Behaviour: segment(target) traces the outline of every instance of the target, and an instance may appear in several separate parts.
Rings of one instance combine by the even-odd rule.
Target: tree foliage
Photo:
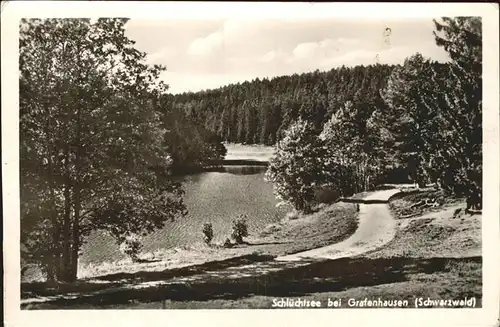
[[[128,256],[132,259],[133,262],[138,262],[139,260],[139,253],[141,252],[142,246],[141,237],[136,234],[129,234],[123,241],[120,245],[120,252]]]
[[[430,133],[435,133],[429,125],[435,114],[426,106],[423,96],[430,91],[431,85],[429,81],[433,67],[439,65],[424,58],[421,54],[418,53],[407,58],[402,66],[397,66],[393,71],[385,88],[381,91],[382,97],[387,105],[378,108],[369,120],[383,145],[381,149],[391,160],[394,166],[407,166],[408,173],[413,181],[421,185],[425,184],[425,172],[424,165],[427,159],[424,141]]]
[[[283,139],[278,142],[275,152],[269,163],[268,169],[266,173],[266,179],[273,183],[276,196],[285,203],[291,204],[296,209],[300,211],[307,212],[311,212],[311,204],[314,199],[314,191],[316,187],[322,185],[326,178],[324,166],[325,155],[324,148],[316,132],[312,123],[299,119],[286,130]]]
[[[269,164],[266,179],[272,182],[278,198],[304,212],[310,212],[317,188],[326,186],[346,195],[366,190],[387,179],[390,173],[399,169],[420,184],[436,182],[447,192],[468,198],[470,205],[480,206],[482,186],[482,42],[481,19],[474,16],[436,19],[435,41],[451,55],[448,63],[433,62],[417,53],[398,66],[378,65],[336,68],[326,72],[313,72],[240,83],[202,92],[171,95],[159,77],[165,67],[145,64],[145,54],[134,48],[134,42],[124,35],[125,19],[24,19],[20,26],[20,141],[22,253],[23,259],[41,264],[50,279],[73,281],[76,277],[79,250],[87,235],[94,230],[106,230],[120,243],[129,245],[128,252],[141,248],[130,241],[163,226],[164,222],[186,214],[180,185],[172,181],[171,172],[182,173],[224,158],[226,150],[221,142],[255,143],[276,145],[276,151]]]
[[[247,219],[248,219],[247,215],[243,214],[240,214],[232,223],[232,228],[231,237],[234,241],[235,239],[236,244],[242,244],[243,242],[243,238],[248,236],[248,226]]]
[[[76,280],[78,254],[86,235],[97,229],[106,230],[120,243],[136,233],[147,233],[163,226],[164,222],[184,214],[185,207],[182,201],[182,188],[168,177],[172,160],[163,141],[165,132],[155,106],[167,87],[158,78],[164,67],[145,65],[145,54],[133,48],[134,42],[124,35],[125,19],[100,19],[93,21],[86,19],[31,19],[20,22],[20,138],[22,254],[26,260],[38,263],[45,269],[48,279],[70,281]]]
[[[214,234],[212,223],[204,223],[202,228],[203,238],[203,239],[206,244],[210,244],[211,240],[212,241]]]
[[[165,129],[164,141],[167,147],[168,152],[171,156],[172,162],[172,172],[175,174],[181,174],[193,172],[211,164],[211,162],[220,160],[225,157],[227,150],[222,143],[222,139],[215,133],[192,121],[186,117],[185,113],[176,108],[172,108],[168,101],[163,98],[159,109],[162,121],[162,125]]]
[[[451,61],[445,64],[432,62],[418,54],[407,59],[402,67],[395,68],[382,94],[388,106],[386,111],[378,110],[371,121],[379,128],[379,134],[394,161],[407,165],[413,165],[412,173],[415,180],[421,183],[428,182],[436,182],[445,190],[459,196],[466,196],[471,204],[480,205],[482,182],[482,61],[481,23],[480,18],[471,17],[445,18],[441,22],[435,21],[436,27],[435,38],[438,45],[443,47],[450,55]]]
[[[439,134],[438,141],[440,146],[436,146],[433,150],[435,158],[431,168],[437,173],[440,184],[445,190],[468,197],[469,205],[481,207],[482,173],[482,25],[480,17],[463,17],[451,18],[443,17],[440,22],[435,21],[436,29],[435,35],[436,43],[447,51],[451,58],[451,64],[444,69],[435,71],[432,77],[435,92],[434,96],[439,101],[427,102],[429,107],[439,112],[439,123],[447,132]]]
[[[365,191],[375,185],[378,181],[384,170],[383,164],[386,160],[376,149],[377,140],[369,125],[369,118],[373,111],[373,104],[361,102],[355,103],[348,101],[324,124],[320,137],[326,146],[325,169],[328,174],[327,181],[330,188],[339,191],[343,196],[348,196],[354,193]]]

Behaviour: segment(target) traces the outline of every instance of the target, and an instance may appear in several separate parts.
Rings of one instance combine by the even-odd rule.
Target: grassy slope
[[[357,227],[357,214],[355,204],[337,203],[322,209],[318,212],[299,219],[290,220],[270,225],[258,235],[251,235],[246,239],[248,244],[239,245],[232,248],[222,248],[218,246],[193,248],[184,250],[180,249],[160,251],[145,257],[153,262],[148,263],[136,264],[126,261],[116,265],[97,266],[86,274],[89,278],[106,274],[112,274],[125,271],[129,273],[136,271],[156,271],[203,263],[209,261],[217,261],[252,254],[258,254],[278,256],[307,250],[342,241],[354,233]]]
[[[182,249],[158,251],[151,256],[145,256],[154,262],[138,264],[133,264],[127,261],[114,265],[110,264],[93,267],[92,271],[86,272],[89,278],[123,272],[131,273],[143,271],[159,271],[193,265],[202,264],[208,261],[219,261],[252,254],[267,255],[275,256],[294,253],[311,249],[342,241],[354,233],[357,227],[357,214],[355,205],[346,203],[336,203],[325,207],[316,213],[297,219],[285,221],[267,226],[259,235],[251,235],[246,239],[247,244],[239,245],[232,248],[222,248],[218,246],[206,246],[183,250]]]
[[[202,248],[159,252],[155,253],[150,262],[135,264],[128,261],[91,267],[86,273],[89,278],[81,281],[77,286],[61,285],[59,290],[48,290],[44,289],[43,283],[22,283],[22,297],[30,297],[34,295],[49,295],[70,292],[79,292],[102,289],[112,285],[101,284],[93,284],[94,280],[105,280],[111,283],[123,280],[124,276],[133,281],[150,280],[151,276],[155,274],[155,279],[171,278],[172,276],[181,275],[184,268],[195,271],[218,269],[223,266],[235,266],[243,264],[238,258],[254,258],[255,261],[270,260],[275,256],[294,253],[307,250],[342,241],[354,233],[357,227],[357,213],[355,204],[343,203],[336,203],[324,207],[316,213],[296,219],[284,221],[269,226],[258,235],[251,235],[246,239],[247,243],[227,249],[215,246],[211,247],[206,246]]]
[[[398,256],[427,258],[425,257],[462,257],[481,256],[481,215],[469,215],[464,212],[465,200],[459,199],[443,198],[439,207],[425,207],[409,208],[414,204],[428,198],[434,199],[440,196],[439,192],[431,191],[394,199],[390,204],[391,211],[398,220],[399,228],[397,236],[387,247],[370,255],[370,257],[377,256],[393,257]],[[455,214],[458,209],[459,213]]]
[[[430,195],[426,193],[395,198],[390,204],[393,213],[398,220],[399,227],[395,239],[383,248],[357,258],[358,261],[349,261],[353,271],[360,272],[351,276],[345,273],[342,277],[345,283],[333,291],[328,291],[329,285],[326,277],[322,289],[326,291],[301,294],[300,299],[319,300],[326,303],[328,299],[343,298],[342,307],[347,307],[347,298],[365,299],[387,299],[408,300],[411,306],[415,297],[429,297],[433,299],[457,299],[467,296],[474,296],[477,300],[477,306],[481,306],[482,284],[481,241],[481,215],[465,215],[462,208],[460,214],[454,216],[456,209],[465,207],[465,203],[460,199],[452,199],[446,198],[440,207],[423,209],[420,215],[412,218],[400,218],[409,214],[407,208]],[[254,295],[234,300],[219,300],[186,302],[169,300],[164,303],[156,302],[131,305],[131,308],[269,308],[275,296]],[[347,285],[352,277],[359,286],[351,287]],[[333,269],[336,263],[332,262],[329,268]],[[358,262],[363,263],[361,268],[357,268]],[[335,274],[333,272],[329,277],[334,279]]]

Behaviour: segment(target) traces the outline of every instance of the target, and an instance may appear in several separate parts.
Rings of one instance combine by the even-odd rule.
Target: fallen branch
[[[423,207],[437,207],[441,205],[437,202],[425,202],[423,205]]]
[[[425,204],[425,201],[423,200],[420,201],[410,206],[409,209],[417,207]]]

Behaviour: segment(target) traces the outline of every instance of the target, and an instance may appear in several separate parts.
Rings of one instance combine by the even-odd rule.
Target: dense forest
[[[357,106],[366,108],[368,116],[374,109],[386,106],[380,95],[380,90],[384,88],[394,66],[384,65],[363,66],[335,68],[327,72],[315,72],[276,77],[271,79],[257,79],[206,91],[167,96],[169,109],[183,112],[189,120],[196,123],[217,134],[223,141],[248,144],[259,144],[274,145],[283,135],[284,130],[299,117],[314,122],[316,128],[320,129],[326,120],[349,100]]]
[[[222,138],[202,125],[192,121],[188,118],[184,112],[177,110],[173,110],[168,104],[163,101],[166,99],[160,99],[156,108],[160,115],[166,132],[164,138],[164,143],[169,154],[172,160],[172,164],[170,168],[173,174],[184,174],[198,171],[215,161],[219,161],[225,157],[227,150],[222,142]]]

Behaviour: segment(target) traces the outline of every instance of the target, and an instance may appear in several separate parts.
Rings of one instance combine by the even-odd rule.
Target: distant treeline
[[[377,64],[377,65],[335,68],[325,72],[318,71],[307,73],[276,77],[271,79],[259,79],[226,86],[213,90],[186,93],[166,96],[164,108],[171,112],[182,112],[187,120],[216,134],[222,141],[249,144],[257,144],[274,145],[281,137],[290,124],[300,118],[313,122],[319,130],[329,118],[349,100],[357,107],[363,107],[370,112],[376,109],[384,109],[385,104],[380,95],[380,90],[384,88],[391,73],[395,66]]]

